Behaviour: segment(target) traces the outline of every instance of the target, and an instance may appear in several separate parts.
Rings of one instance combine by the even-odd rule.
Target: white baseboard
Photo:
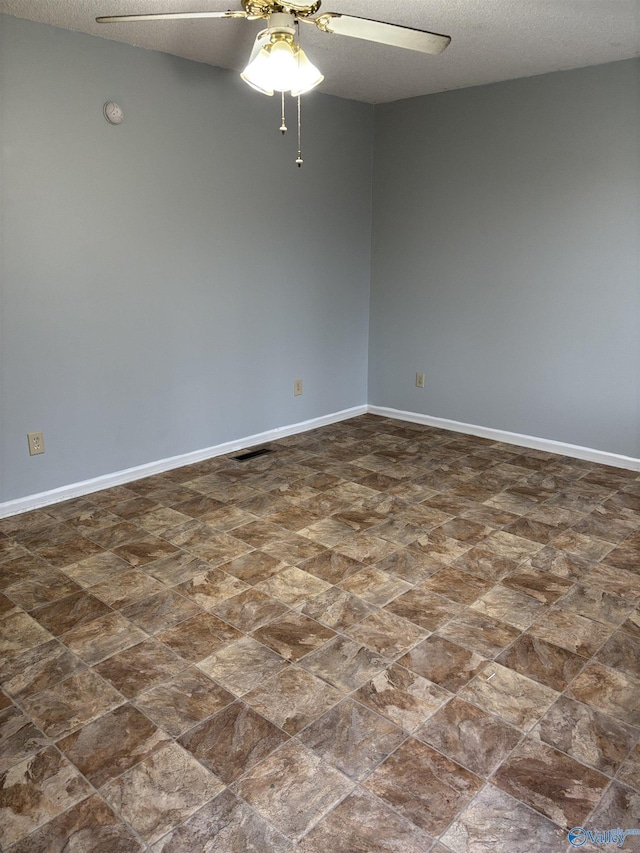
[[[615,467],[636,471],[640,471],[640,459],[557,441],[480,426],[391,408],[368,405],[368,413],[394,419],[427,425],[446,430],[468,434],[501,442],[544,451]]]
[[[640,459],[561,442],[390,408],[370,405],[361,405],[313,419],[274,429],[203,449],[153,462],[6,502],[0,504],[0,519],[117,486],[126,484],[145,477],[164,472],[253,446],[311,430],[368,413],[398,420],[421,424],[455,432],[463,433],[523,447],[535,449],[615,467],[636,471],[640,471]]]
[[[32,495],[5,502],[0,504],[0,518],[3,518],[54,504],[120,485],[124,485],[133,481],[243,449],[249,447],[301,433],[368,413],[368,408],[365,404],[320,417],[256,434],[232,441],[119,471]]]

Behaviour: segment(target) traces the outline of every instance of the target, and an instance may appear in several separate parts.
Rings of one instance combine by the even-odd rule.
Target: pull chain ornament
[[[298,155],[296,161],[297,166],[300,168],[303,162],[301,151],[301,97],[302,96],[298,95],[297,100],[297,129],[298,151]]]
[[[287,129],[285,117],[285,93],[283,90],[281,94],[282,95],[281,102],[281,123],[280,130],[283,136],[286,133]]]

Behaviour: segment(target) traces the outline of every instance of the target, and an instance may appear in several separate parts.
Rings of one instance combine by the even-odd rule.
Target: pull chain
[[[297,130],[298,152],[296,163],[300,168],[303,162],[301,151],[301,97],[299,94],[297,97]]]
[[[299,93],[297,96],[297,147],[298,149],[296,163],[299,169],[303,162],[301,152],[301,98]],[[297,30],[297,39],[298,47],[300,50],[300,35],[299,22],[296,18],[295,23]],[[298,62],[298,71],[300,71],[300,51],[299,49],[297,58]]]
[[[281,109],[281,123],[280,130],[283,135],[286,133],[287,129],[285,118],[285,94],[282,90]]]

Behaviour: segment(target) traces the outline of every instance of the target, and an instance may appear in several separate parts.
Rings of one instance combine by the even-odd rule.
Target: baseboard
[[[610,466],[636,471],[640,471],[640,459],[572,444],[465,423],[391,408],[368,405],[368,413],[394,419],[431,426],[446,430],[468,434],[518,446],[535,449]]]
[[[226,454],[249,447],[301,433],[368,413],[368,408],[365,404],[320,417],[263,432],[232,441],[123,470],[10,501],[0,503],[0,518],[7,517],[51,505],[74,498],[83,496],[119,485],[124,485],[133,481]]]
[[[253,446],[311,430],[368,413],[397,420],[421,424],[455,432],[468,434],[514,445],[534,449],[634,471],[640,471],[640,459],[557,441],[470,424],[392,408],[369,405],[361,405],[320,417],[263,432],[232,441],[123,470],[10,501],[0,503],[0,519],[86,495],[153,475]]]

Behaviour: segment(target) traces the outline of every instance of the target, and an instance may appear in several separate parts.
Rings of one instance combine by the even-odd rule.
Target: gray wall
[[[636,456],[640,455],[638,409],[639,345],[640,61],[626,62],[441,94],[379,106],[375,111],[374,208],[369,379],[369,403]],[[415,371],[426,372],[426,390],[415,389]]]
[[[233,73],[79,34],[0,16],[0,83],[2,131],[1,409],[0,502],[345,409],[366,402],[370,244],[372,107],[315,93],[303,100],[304,166],[297,170],[294,131],[281,138],[278,103],[252,91]],[[101,114],[106,100],[119,101],[126,114],[122,126],[110,127]],[[44,430],[46,454],[28,457],[26,432]],[[304,396],[293,398],[293,380],[304,379]]]

